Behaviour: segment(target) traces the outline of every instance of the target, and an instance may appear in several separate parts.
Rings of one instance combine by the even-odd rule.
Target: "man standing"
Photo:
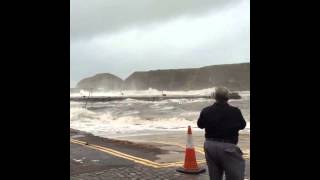
[[[200,116],[197,123],[199,128],[205,129],[205,138],[204,147],[206,159],[209,171],[210,180],[222,180],[224,172],[227,180],[244,180],[245,162],[242,156],[242,152],[237,145],[238,142],[239,130],[244,129],[246,125],[245,121],[240,110],[236,107],[234,107],[228,104],[229,96],[229,92],[225,87],[220,87],[215,89],[214,97],[216,101],[214,104],[205,108],[201,111]]]

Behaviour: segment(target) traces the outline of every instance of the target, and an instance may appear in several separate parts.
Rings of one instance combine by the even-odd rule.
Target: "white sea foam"
[[[88,109],[82,108],[85,103],[74,102],[70,102],[70,127],[76,129],[92,133],[96,135],[106,137],[110,135],[120,135],[139,133],[147,131],[180,131],[180,130],[184,131],[188,125],[192,126],[194,131],[198,131],[196,122],[202,108],[212,103],[212,99],[169,99],[158,101],[144,101],[132,99],[128,99],[121,101],[102,102],[90,103],[87,104]],[[244,117],[248,120],[246,128],[239,133],[250,133],[250,91],[240,91],[240,95],[244,97],[243,100],[237,100],[230,103],[241,106]],[[193,95],[198,94],[211,93],[215,88],[209,88],[209,89],[193,91],[176,91],[173,93],[188,93]],[[150,89],[146,91],[126,91],[129,93],[141,95],[145,93],[154,94],[163,92],[151,89]],[[115,94],[120,92],[107,92],[110,94]]]
[[[115,134],[145,130],[177,130],[184,129],[189,125],[196,127],[196,121],[190,121],[186,119],[181,117],[175,118],[176,117],[168,118],[155,118],[151,120],[143,119],[139,117],[132,115],[125,116],[121,117],[116,117],[112,115],[108,112],[109,113],[95,113],[91,111],[81,108],[72,108],[70,116],[70,127],[76,129],[89,132],[96,134],[107,133],[111,134]]]
[[[185,131],[186,127],[190,125],[196,131],[201,130],[197,128],[196,119],[192,120],[192,121],[187,119],[182,116],[178,117],[164,118],[144,119],[133,115],[129,115],[120,117],[114,117],[110,112],[104,113],[97,113],[81,108],[74,108],[71,110],[70,121],[70,127],[76,129],[92,133],[96,135],[102,136],[117,135],[139,132],[147,130],[158,131],[166,130],[167,131]],[[246,133],[250,132],[250,123],[248,123],[246,129],[240,132],[242,133]],[[199,113],[194,112],[189,114],[196,115]]]
[[[211,87],[213,88],[209,88],[200,90],[180,91],[161,91],[154,89],[150,88],[147,90],[134,90],[116,91],[96,92],[91,92],[83,90],[82,90],[78,93],[71,93],[70,96],[115,96],[123,96],[121,95],[128,96],[155,96],[164,94],[169,95],[209,95],[213,92],[214,92],[215,87]]]

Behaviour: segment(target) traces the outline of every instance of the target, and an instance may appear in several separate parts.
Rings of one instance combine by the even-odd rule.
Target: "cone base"
[[[203,173],[207,170],[205,168],[201,167],[200,167],[197,169],[185,169],[184,167],[180,167],[175,170],[178,172],[179,172],[187,174],[198,174]]]

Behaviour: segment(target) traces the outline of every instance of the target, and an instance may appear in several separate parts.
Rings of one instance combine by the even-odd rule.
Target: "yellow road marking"
[[[154,141],[152,142],[157,143],[169,145],[173,145],[178,146],[184,148],[187,146],[175,143],[171,143],[160,141]],[[201,154],[205,155],[203,147],[202,148],[200,147],[196,147],[195,145],[195,151]],[[245,159],[249,159],[250,157],[248,152],[244,152],[243,157]]]
[[[157,163],[149,160],[124,153],[121,152],[110,148],[105,147],[92,144],[90,144],[86,145],[86,142],[73,139],[70,139],[70,142],[88,147],[89,148],[97,150],[113,155],[117,157],[123,158],[137,163],[147,166],[155,168],[160,168],[169,167],[180,166],[184,164],[184,161],[181,161],[169,163]],[[157,141],[157,143],[179,146],[179,147],[186,148],[183,145],[174,143],[170,144],[166,142]],[[195,151],[200,153],[203,154],[204,154],[204,150],[199,147],[195,147]],[[197,160],[198,163],[204,163],[207,161],[203,159],[201,160]],[[249,158],[249,155],[244,154],[244,158],[247,159]]]
[[[183,145],[175,143],[169,143],[161,141],[154,141],[152,142],[157,143],[169,145],[173,145],[183,148],[187,147],[185,146],[187,145]],[[204,151],[199,147],[195,147],[195,151],[200,153],[203,154],[204,154]]]
[[[117,157],[123,158],[129,160],[134,161],[134,162],[149,166],[153,167],[157,167],[161,165],[157,163],[155,163],[146,159],[140,158],[123,153],[119,151],[118,151],[108,148],[96,145],[88,144],[90,145],[86,145],[86,147],[108,153],[109,154],[111,154]],[[70,141],[77,144],[84,145],[87,143],[85,142],[72,139]]]
[[[171,167],[176,166],[180,166],[184,164],[184,161],[168,163],[158,163],[145,159],[134,156],[127,154],[108,148],[101,146],[90,144],[86,145],[86,142],[73,139],[70,139],[71,142],[76,144],[83,145],[89,148],[101,151],[115,156],[118,157],[133,161],[140,164],[156,168]],[[205,162],[205,160],[200,160],[199,163],[201,163]]]

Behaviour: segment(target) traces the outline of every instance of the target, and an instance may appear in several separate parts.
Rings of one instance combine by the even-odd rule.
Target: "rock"
[[[174,91],[183,90],[181,91],[190,90],[196,90],[210,88],[217,86],[224,86],[233,91],[250,90],[250,63],[243,63],[237,64],[216,65],[199,68],[181,69],[160,70],[156,70],[141,72],[135,72],[123,81],[123,80],[116,76],[108,73],[100,74],[81,80],[76,87],[78,89],[91,89],[104,91],[115,90],[146,90],[150,88],[159,90]],[[76,89],[72,89],[74,92]]]
[[[92,77],[86,78],[77,83],[76,88],[81,89],[89,90],[92,89],[103,91],[116,90],[118,90],[122,88],[123,80],[116,76],[109,73],[105,73],[101,74],[98,74]]]

